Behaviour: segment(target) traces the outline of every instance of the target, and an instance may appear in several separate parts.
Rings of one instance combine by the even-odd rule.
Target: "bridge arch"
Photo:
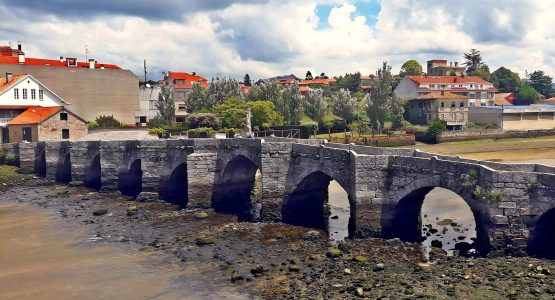
[[[214,186],[212,197],[212,206],[214,210],[219,212],[238,215],[239,219],[248,220],[253,219],[252,211],[253,203],[252,199],[255,186],[257,172],[259,169],[258,165],[249,157],[240,154],[232,158],[225,166]]]
[[[382,236],[385,238],[399,238],[405,241],[416,242],[421,240],[421,211],[426,195],[436,187],[447,189],[453,192],[462,198],[471,211],[475,221],[477,237],[473,247],[477,249],[480,255],[485,255],[491,250],[490,231],[493,227],[488,205],[475,198],[472,188],[463,186],[461,183],[442,182],[441,180],[419,179],[414,181],[405,188],[388,194],[382,208],[381,218]]]
[[[173,204],[179,205],[182,207],[186,207],[188,202],[188,185],[187,166],[186,162],[182,162],[173,168],[171,173],[168,178],[164,183],[161,183],[160,190],[160,194],[161,198]]]
[[[102,185],[101,182],[101,169],[100,154],[95,154],[89,164],[86,167],[83,180],[84,186],[89,188],[96,189],[100,189]]]
[[[282,219],[284,223],[308,227],[322,229],[326,229],[327,218],[324,204],[328,201],[329,194],[328,189],[331,181],[335,180],[347,194],[349,205],[349,213],[348,230],[349,236],[353,235],[356,229],[356,205],[350,192],[350,188],[345,181],[331,176],[326,171],[318,170],[308,174],[303,177],[299,177],[297,183],[290,187],[291,192],[285,195],[282,207]]]
[[[141,166],[141,159],[135,159],[129,164],[127,168],[120,172],[118,178],[118,188],[122,194],[131,196],[136,197],[141,193],[142,189],[142,176],[143,174]]]
[[[35,174],[40,177],[46,177],[46,151],[43,149],[42,151],[38,151],[36,154],[35,159]]]
[[[55,181],[63,183],[67,183],[71,182],[72,177],[71,174],[71,163],[70,154],[67,152],[60,152],[56,166],[55,177]]]
[[[529,237],[527,247],[527,251],[529,255],[544,258],[555,259],[555,208],[551,208],[542,214],[536,217],[529,225]]]

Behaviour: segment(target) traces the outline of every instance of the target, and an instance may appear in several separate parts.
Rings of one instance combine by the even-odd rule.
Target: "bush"
[[[215,133],[215,131],[213,128],[201,127],[202,128],[190,129],[187,131],[189,139],[190,138],[205,138],[214,137]]]
[[[186,117],[185,122],[188,128],[193,129],[205,127],[210,128],[216,129],[218,127],[219,123],[219,122],[215,115],[211,113],[192,113],[194,114],[190,114]]]
[[[104,128],[123,127],[127,126],[113,117],[113,115],[107,116],[109,115],[99,115],[94,122],[96,123],[97,127]]]
[[[97,122],[95,121],[91,121],[87,123],[87,127],[90,128],[98,128],[99,126]]]
[[[160,128],[164,127],[165,123],[164,122],[160,117],[156,116],[157,117],[152,118],[148,121],[147,126],[149,128]]]
[[[438,135],[442,132],[446,130],[447,130],[446,125],[442,121],[437,118],[435,120],[431,122],[427,129],[425,133],[426,136],[431,139],[435,142]]]
[[[242,132],[242,129],[234,128],[225,128],[217,131],[220,133],[226,133],[226,136],[229,137],[234,137],[236,133],[237,134]]]
[[[149,128],[148,130],[149,134],[165,134],[167,131],[163,128],[158,127],[156,128]]]
[[[315,134],[318,129],[318,123],[306,116],[304,116],[301,120],[300,124],[301,130],[301,136],[309,137]]]

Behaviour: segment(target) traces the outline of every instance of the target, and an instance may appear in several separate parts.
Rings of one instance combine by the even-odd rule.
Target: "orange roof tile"
[[[468,83],[491,84],[491,83],[477,76],[409,76],[409,79],[419,84],[434,84],[438,83],[443,84]]]
[[[20,75],[13,75],[12,79],[10,82],[6,82],[6,80],[5,76],[1,77],[0,80],[0,93],[6,90],[12,86],[16,83],[21,79],[27,76],[27,74],[24,74]]]
[[[446,92],[442,94],[440,93],[432,93],[420,96],[415,99],[421,100],[440,99],[467,99],[467,96],[455,94],[453,93]]]
[[[555,101],[555,97],[550,97],[552,98],[545,99],[544,101]]]
[[[494,103],[494,105],[500,106],[504,106],[513,105],[508,99],[509,97],[513,95],[513,93],[497,93],[499,94],[495,94]]]
[[[35,107],[30,107],[22,113],[10,121],[7,125],[18,125],[37,124],[45,120],[49,117],[63,109],[64,108],[60,106],[54,107],[43,107],[33,106]]]
[[[29,58],[25,58],[23,65],[42,66],[64,67],[68,67],[66,61],[54,60],[49,59]],[[19,64],[18,57],[14,56],[0,56],[0,64]],[[95,63],[95,68],[99,70],[102,66],[107,69],[122,69],[118,66],[113,64],[107,64]],[[70,67],[85,68],[89,68],[89,62],[77,62],[77,66],[72,66]]]
[[[170,78],[174,88],[184,88],[188,89],[192,88],[192,84],[198,82],[203,86],[206,87],[208,86],[208,80],[202,76],[194,75],[184,72],[175,72],[169,71],[168,74],[169,78]],[[177,79],[184,80],[184,84],[176,84],[173,82]]]
[[[303,80],[298,83],[300,85],[321,84],[330,84],[331,82],[335,82],[335,79],[314,79],[312,80]]]

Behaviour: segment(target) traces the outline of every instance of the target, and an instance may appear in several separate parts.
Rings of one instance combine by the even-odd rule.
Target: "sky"
[[[523,76],[526,71],[542,70],[555,78],[555,4],[553,0],[442,0],[206,0],[169,0],[163,1],[141,0],[72,0],[0,0],[0,44],[23,42],[23,49],[28,57],[51,58],[56,60],[59,56],[85,58],[85,45],[90,52],[89,57],[104,63],[113,63],[130,70],[142,77],[143,60],[147,59],[148,79],[161,79],[163,71],[195,72],[208,78],[219,76],[230,76],[241,80],[246,72],[254,79],[293,73],[302,78],[308,69],[314,74],[325,73],[332,76],[358,71],[365,75],[374,74],[384,61],[390,63],[396,73],[405,60],[416,59],[424,66],[428,59],[440,59],[463,62],[463,53],[473,48],[480,50],[483,58],[492,71],[501,66],[507,67]]]

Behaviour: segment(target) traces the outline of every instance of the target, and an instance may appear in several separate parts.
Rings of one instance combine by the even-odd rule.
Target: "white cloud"
[[[362,15],[353,1],[337,0],[317,1],[269,0],[252,3],[244,1],[212,10],[183,14],[183,18],[151,19],[140,16],[97,14],[79,21],[59,15],[47,15],[38,19],[22,20],[22,13],[15,13],[5,6],[0,6],[0,33],[7,41],[25,40],[31,43],[25,45],[27,55],[34,57],[83,56],[85,43],[91,49],[93,57],[107,63],[115,63],[141,74],[142,60],[146,58],[152,71],[151,78],[159,78],[162,70],[194,71],[207,77],[229,75],[240,78],[247,72],[254,78],[293,73],[302,76],[309,69],[314,73],[326,72],[332,76],[359,70],[364,74],[373,73],[384,60],[389,60],[397,70],[406,59],[418,59],[423,65],[428,58],[443,58],[454,61],[462,61],[462,52],[474,48],[481,50],[483,58],[492,70],[503,65],[524,74],[524,70],[542,69],[552,76],[555,76],[555,17],[555,7],[547,1],[478,1],[389,0],[381,2],[381,11],[374,26],[369,26],[367,20],[374,17]],[[320,22],[316,6],[323,3],[334,5],[327,20],[328,28],[318,28]]]

